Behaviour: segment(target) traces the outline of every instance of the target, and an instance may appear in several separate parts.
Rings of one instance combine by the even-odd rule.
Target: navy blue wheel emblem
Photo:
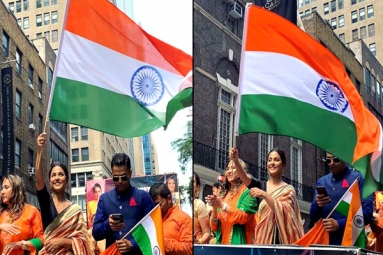
[[[355,225],[359,228],[364,228],[364,220],[362,216],[358,215],[356,215],[353,220],[354,221],[354,225]]]
[[[326,81],[322,79],[321,79],[318,84],[316,91],[316,94],[324,106],[329,109],[336,111],[339,111],[343,113],[347,108],[349,104],[342,91],[338,85],[330,81]]]
[[[155,104],[159,102],[163,96],[164,92],[164,85],[161,74],[154,68],[150,66],[142,66],[136,70],[132,77],[130,85],[133,97],[145,106],[150,106]]]
[[[161,252],[158,246],[156,246],[158,245],[154,246],[153,251],[153,255],[161,255]]]

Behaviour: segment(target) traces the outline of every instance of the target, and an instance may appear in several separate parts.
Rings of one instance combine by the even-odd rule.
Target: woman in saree
[[[26,196],[26,192],[21,178],[16,175],[9,175],[4,177],[2,182],[0,212],[0,254],[9,255],[22,255],[27,254],[36,255],[43,246],[43,229],[41,216],[37,208],[27,203]]]
[[[86,209],[87,215],[87,219],[88,229],[92,228],[93,226],[93,217],[95,214],[97,209],[97,205],[100,197],[102,193],[102,189],[100,184],[99,183],[95,183],[92,189],[93,195],[94,195],[94,199],[88,202],[87,205],[87,211]]]
[[[238,152],[236,148],[231,148],[229,156],[234,163],[239,176],[244,183],[250,190],[250,194],[253,198],[257,198],[261,200],[256,217],[257,224],[255,230],[255,244],[292,244],[303,236],[304,232],[300,213],[300,209],[297,201],[294,187],[286,183],[282,180],[282,176],[286,163],[286,157],[284,151],[277,148],[272,149],[268,154],[267,159],[267,168],[269,175],[269,180],[265,182],[256,179],[246,173],[242,166],[238,157]]]
[[[36,186],[37,194],[41,210],[43,221],[45,244],[39,255],[54,254],[73,254],[78,255],[82,254],[93,255],[94,251],[90,237],[87,232],[86,226],[81,208],[77,205],[66,199],[65,194],[65,189],[69,180],[69,175],[66,166],[60,163],[56,162],[52,164],[48,174],[50,185],[51,195],[48,191],[44,181],[42,158],[42,153],[45,142],[45,133],[39,135],[37,142],[38,148],[35,167],[36,169]]]
[[[226,168],[225,177],[226,177],[223,186],[223,193],[222,197],[218,195],[210,195],[206,197],[207,202],[213,207],[210,222],[211,230],[216,233],[216,244],[252,244],[254,240],[254,215],[258,208],[256,199],[251,197],[247,188],[237,174],[236,167],[233,161],[230,161]],[[241,166],[244,170],[247,167],[241,159],[240,162]]]
[[[201,244],[205,244],[209,242],[211,235],[210,231],[209,218],[209,214],[206,208],[205,204],[202,200],[198,199],[199,195],[200,187],[200,179],[197,173],[193,173],[193,181],[194,203],[193,209],[194,213],[193,215],[194,243]]]

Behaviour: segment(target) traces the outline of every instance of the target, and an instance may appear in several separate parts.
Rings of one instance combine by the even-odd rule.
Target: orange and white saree
[[[273,212],[265,200],[262,200],[259,206],[257,217],[257,224],[255,230],[255,244],[292,244],[303,236],[304,233],[300,211],[297,201],[294,187],[290,185],[286,185],[279,188],[270,194],[274,199],[274,206],[275,210]]]
[[[45,243],[55,238],[66,238],[71,239],[72,243],[72,249],[68,249],[63,247],[53,252],[53,254],[60,255],[94,255],[94,248],[91,241],[90,237],[88,234],[86,226],[81,208],[76,204],[72,204],[67,208],[60,213],[46,229],[44,233]],[[46,251],[46,246],[39,253],[39,255],[46,255],[50,254]]]

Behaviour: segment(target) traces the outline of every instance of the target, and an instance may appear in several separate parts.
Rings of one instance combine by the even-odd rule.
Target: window
[[[375,57],[376,55],[376,44],[375,43],[371,43],[370,45],[369,43],[369,48],[371,52]]]
[[[42,0],[36,0],[36,8],[41,8],[42,6]]]
[[[42,38],[42,33],[40,32],[38,33],[36,33],[36,39]]]
[[[24,11],[28,11],[29,9],[29,0],[23,0]]]
[[[21,1],[16,1],[16,10],[17,14],[19,12],[21,12]]]
[[[71,187],[76,187],[77,185],[77,175],[75,174],[71,174]],[[74,202],[75,203],[73,199],[72,198],[72,202]]]
[[[52,24],[58,23],[58,15],[57,11],[53,11],[52,14]]]
[[[325,15],[329,13],[329,3],[325,3],[324,5],[323,3],[323,7],[324,13]]]
[[[305,4],[309,4],[310,2],[310,0],[305,0]]]
[[[29,27],[29,17],[24,17],[23,20],[23,27],[24,29],[28,29]]]
[[[297,197],[302,198],[303,196],[303,191],[301,187],[301,185],[297,185],[302,181],[302,141],[294,138],[291,138],[291,160],[290,158],[291,166],[291,173],[290,177],[293,182],[294,185],[296,190]]]
[[[33,118],[34,112],[34,106],[31,104],[29,104],[28,109],[28,120],[29,124],[34,124]]]
[[[72,162],[79,162],[79,149],[72,149]]]
[[[22,100],[22,96],[21,91],[20,93],[17,89],[16,92],[16,98],[15,102],[16,106],[16,117],[20,119],[21,119],[21,108]]]
[[[353,31],[352,29],[352,41],[358,40],[358,29],[354,29]]]
[[[351,15],[351,19],[352,23],[356,23],[358,20],[358,18],[357,11],[352,11]]]
[[[40,135],[43,131],[43,116],[40,114],[39,113],[38,120],[38,127],[39,133]]]
[[[359,11],[359,17],[360,21],[365,20],[365,8],[361,8]]]
[[[373,5],[369,5],[371,6],[367,6],[367,17],[370,18],[374,17],[374,12]]]
[[[237,93],[219,82],[220,90],[219,88],[218,107],[218,133],[217,135],[218,139],[217,141],[219,154],[218,157],[218,168],[224,170],[225,170],[228,160],[228,152],[232,144],[233,133],[235,112],[235,102]],[[221,77],[218,75],[219,79]]]
[[[66,153],[62,149],[58,147],[58,145],[51,140],[50,145],[51,143],[50,149],[51,147],[51,159],[54,161],[58,161],[64,164],[64,165],[68,165],[68,157]]]
[[[48,13],[44,13],[44,25],[49,25],[50,23],[50,14]]]
[[[368,26],[368,36],[370,37],[375,36],[375,28],[374,23],[369,25]]]
[[[57,5],[57,0],[51,0],[51,5]]]
[[[19,74],[21,74],[22,68],[21,63],[22,65],[22,55],[19,49],[16,49],[16,72]]]
[[[267,167],[267,163],[268,159],[267,158],[268,152],[272,149],[273,145],[273,137],[270,135],[260,133],[259,136],[259,143],[258,141],[259,147],[259,153],[258,157],[259,159],[259,163],[258,163],[262,170],[261,169],[261,174],[260,178],[262,179],[267,178],[267,170],[266,172]]]
[[[344,8],[344,4],[343,0],[338,0],[338,8],[339,10]]]
[[[58,30],[52,30],[52,42],[58,42]]]
[[[19,27],[21,27],[21,18],[18,18],[17,21]]]
[[[81,140],[84,140],[82,141],[88,140],[88,128],[86,127],[81,127]]]
[[[344,27],[344,15],[340,15],[342,16],[339,16],[338,20],[339,26],[339,28]]]
[[[366,87],[369,92],[371,91],[370,76],[370,71],[365,67],[364,66],[365,73],[364,71],[364,75]]]
[[[345,41],[345,35],[346,34],[343,33],[339,34],[339,37],[340,41],[344,43]]]
[[[85,187],[85,173],[79,173],[77,174],[78,178],[78,187]]]
[[[48,83],[49,89],[50,89],[52,85],[53,73],[52,69],[48,67]]]
[[[338,28],[337,27],[337,22],[336,18],[332,18],[331,21],[331,27],[334,29]]]
[[[376,94],[375,87],[375,77],[370,71],[370,81],[371,89],[371,93],[375,98],[375,92]]]
[[[81,151],[81,160],[84,161],[89,161],[89,152],[88,148],[82,148]]]
[[[78,137],[78,127],[73,127],[75,128],[71,128],[71,134],[72,138],[71,141],[73,142],[77,142],[79,140]]]
[[[303,5],[303,0],[299,0],[298,3],[298,7],[302,7]]]
[[[3,29],[2,40],[2,46],[3,50],[4,50],[2,54],[5,58],[9,56],[9,37],[5,32]]]
[[[33,167],[34,159],[33,161],[34,157],[34,151],[29,148],[28,151],[28,169],[29,169]]]
[[[42,15],[40,14],[38,15],[36,15],[36,25],[37,27],[42,26]]]
[[[366,28],[366,26],[364,26],[360,28],[360,39],[363,39],[367,37]]]
[[[39,77],[38,80],[38,96],[41,101],[42,98],[42,90],[43,82]]]
[[[336,10],[336,2],[337,1],[333,0],[331,2],[331,12],[335,12]]]
[[[50,125],[58,136],[62,139],[62,140],[67,141],[67,123],[65,123],[57,121],[50,121]]]
[[[353,5],[357,3],[357,0],[351,0],[351,5]]]
[[[381,86],[379,82],[378,81],[377,79],[376,82],[376,93],[377,91],[376,99],[379,101],[377,102],[381,102]]]
[[[44,36],[49,43],[50,41],[50,31],[46,31],[45,33],[44,31]]]
[[[17,138],[16,140],[15,147],[15,165],[19,167],[20,167],[21,163],[21,140],[20,142]]]
[[[9,9],[13,14],[14,12],[14,2],[10,2],[9,5]]]
[[[47,0],[44,0],[44,6],[49,6],[49,2],[51,1]]]
[[[29,64],[28,73],[28,85],[33,88],[33,74],[34,70],[32,66]]]

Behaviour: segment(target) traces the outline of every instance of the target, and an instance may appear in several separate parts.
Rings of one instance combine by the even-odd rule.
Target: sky
[[[143,29],[152,35],[163,41],[176,47],[191,55],[192,55],[192,23],[193,1],[187,0],[133,0],[134,19],[136,23],[140,24]],[[184,109],[179,111],[170,123],[166,132],[162,128],[151,133],[152,134],[158,157],[160,173],[171,172],[179,173],[178,178],[181,185],[187,185],[192,172],[190,163],[188,169],[185,175],[181,175],[179,170],[178,155],[176,151],[171,149],[170,143],[178,138],[182,138],[186,130],[186,122],[192,118],[187,116],[189,113],[189,109]]]

